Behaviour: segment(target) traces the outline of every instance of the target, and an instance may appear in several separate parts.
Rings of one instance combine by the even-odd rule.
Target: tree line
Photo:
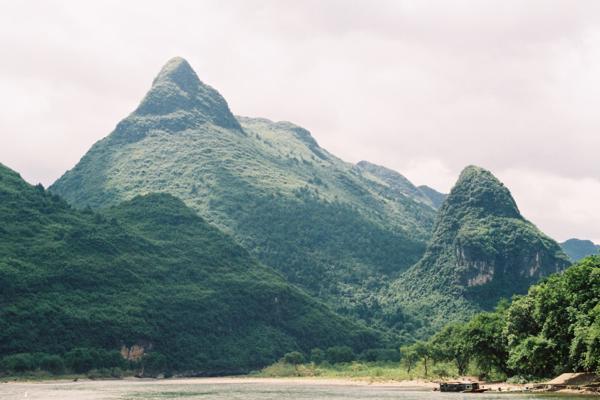
[[[561,273],[551,275],[529,289],[526,295],[513,297],[512,301],[501,300],[494,311],[479,313],[467,321],[450,323],[427,340],[415,342],[397,349],[372,349],[357,355],[339,345],[323,351],[315,349],[306,355],[297,352],[287,353],[281,361],[292,365],[307,362],[318,364],[326,362],[332,364],[356,361],[375,361],[398,362],[410,373],[419,364],[425,376],[449,375],[447,371],[434,367],[439,363],[452,364],[457,375],[476,374],[481,378],[496,379],[532,380],[551,377],[564,372],[600,372],[600,256],[592,256],[582,260]]]
[[[18,353],[9,355],[0,359],[0,375],[15,375],[39,372],[53,375],[76,374],[84,374],[118,378],[125,374],[147,376],[156,376],[160,374],[168,375],[167,367],[167,358],[162,354],[157,352],[147,353],[137,360],[126,360],[119,351],[96,348],[75,348],[63,354],[50,354],[41,352],[31,353]]]

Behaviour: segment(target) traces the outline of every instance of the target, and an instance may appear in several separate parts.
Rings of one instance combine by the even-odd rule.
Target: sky
[[[464,166],[475,164],[491,170],[511,190],[523,214],[547,234],[560,241],[573,237],[600,240],[600,2],[592,0],[408,1],[295,0],[141,1],[0,1],[0,162],[18,171],[28,182],[49,185],[77,162],[94,143],[111,132],[117,123],[136,107],[164,63],[175,55],[187,59],[203,81],[220,91],[235,114],[290,121],[309,129],[321,146],[350,163],[366,160],[397,170],[414,182],[448,192]]]

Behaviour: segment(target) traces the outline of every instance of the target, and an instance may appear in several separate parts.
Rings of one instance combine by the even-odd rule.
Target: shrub
[[[98,353],[87,348],[76,348],[66,353],[64,357],[66,366],[71,370],[76,373],[84,373],[90,371],[94,367],[95,363],[94,356]]]
[[[144,355],[142,359],[143,374],[149,376],[156,376],[165,371],[167,364],[167,358],[163,354],[156,352],[152,352]]]
[[[115,350],[108,351],[103,349],[97,350],[97,358],[95,366],[99,368],[121,368],[125,367],[125,361],[123,357],[119,351]]]
[[[36,367],[35,358],[29,353],[20,353],[18,354],[10,355],[3,358],[2,363],[2,369],[8,372],[12,372],[19,373],[34,370]]]
[[[399,351],[395,349],[368,349],[359,356],[362,361],[371,362],[381,361],[386,362],[399,362],[401,357]]]
[[[43,370],[55,375],[63,373],[65,369],[64,361],[61,356],[56,355],[52,355],[46,354],[40,357],[39,363],[39,367]]]
[[[350,362],[354,360],[355,356],[351,348],[347,346],[334,346],[327,349],[325,357],[327,361],[333,364],[339,363]]]

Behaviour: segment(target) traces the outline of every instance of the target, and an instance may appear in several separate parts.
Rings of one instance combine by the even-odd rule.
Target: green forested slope
[[[426,185],[421,185],[417,187],[422,193],[430,199],[434,208],[439,209],[442,205],[448,194],[441,193],[434,189]]]
[[[154,194],[138,197],[99,213],[89,210],[75,210],[57,196],[27,184],[14,172],[0,164],[0,322],[0,355],[41,352],[60,355],[79,347],[113,350],[138,345],[155,354],[164,354],[167,368],[179,371],[208,374],[240,372],[270,364],[289,350],[308,351],[312,348],[343,344],[362,349],[382,345],[378,335],[335,314],[325,306],[289,284],[279,275],[255,261],[244,249],[202,219],[179,200],[168,194]]]
[[[399,303],[412,312],[424,317],[435,330],[450,321],[466,319],[478,310],[493,308],[500,298],[509,298],[518,293],[525,293],[529,286],[545,276],[563,269],[568,265],[568,260],[556,242],[542,233],[532,224],[522,217],[508,189],[487,170],[471,166],[464,169],[456,184],[440,209],[432,239],[422,259],[395,282],[390,289],[389,298],[391,304]]]
[[[431,233],[435,210],[419,190],[412,194],[398,191],[385,181],[359,167],[344,162],[322,149],[306,130],[291,123],[241,117],[234,118],[220,95],[199,80],[186,61],[176,58],[164,67],[138,109],[118,124],[114,132],[94,145],[75,167],[63,175],[50,189],[78,208],[87,206],[105,208],[138,195],[153,192],[166,192],[180,198],[206,220],[233,236],[240,244],[263,262],[283,273],[287,279],[334,306],[337,310],[366,319],[373,317],[380,309],[378,291],[421,257]]]
[[[573,238],[566,241],[560,244],[560,245],[563,250],[569,257],[573,261],[578,261],[588,256],[593,255],[597,255],[600,251],[600,245],[598,245],[589,240],[582,240]]]

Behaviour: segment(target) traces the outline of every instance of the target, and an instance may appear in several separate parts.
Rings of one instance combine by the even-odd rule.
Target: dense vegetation
[[[568,256],[572,261],[578,261],[588,256],[592,255],[596,255],[600,253],[600,245],[594,244],[591,240],[570,239],[560,244],[560,245],[563,250]]]
[[[465,320],[478,311],[492,309],[501,298],[511,298],[513,294],[525,293],[530,285],[536,282],[542,277],[561,270],[568,265],[568,261],[556,242],[543,234],[532,224],[522,217],[508,189],[489,172],[483,169],[471,166],[464,170],[439,212],[432,239],[422,259],[391,286],[389,304],[401,304],[405,312],[423,316],[428,323],[421,329],[424,333],[436,331],[448,322]]]
[[[519,375],[529,379],[549,377],[563,372],[578,371],[600,372],[600,256],[593,256],[585,259],[567,269],[564,273],[552,275],[540,283],[531,287],[527,295],[515,297],[511,303],[501,303],[495,311],[478,314],[466,324],[451,324],[433,337],[427,345],[431,354],[439,359],[454,362],[460,371],[464,371],[469,362],[476,362],[483,374],[497,372],[507,376]]]
[[[93,368],[167,370],[199,374],[210,374],[244,372],[272,363],[287,352],[343,345],[355,351],[381,346],[380,335],[335,314],[322,304],[287,283],[281,276],[256,261],[229,237],[207,223],[178,199],[166,194],[140,196],[99,213],[89,210],[75,210],[57,196],[27,184],[14,172],[0,164],[0,341],[1,367],[11,373],[40,368],[58,373],[62,371],[83,372]],[[134,346],[142,347],[146,354],[136,365],[116,356],[122,348],[130,349]]]
[[[94,145],[75,167],[58,180],[50,189],[77,207],[105,208],[141,194],[153,192],[167,192],[181,199],[207,221],[233,236],[240,244],[265,264],[279,271],[290,281],[328,303],[338,311],[371,323],[400,326],[406,318],[399,307],[387,318],[382,317],[379,293],[387,284],[421,257],[432,229],[435,211],[429,198],[398,173],[365,163],[356,166],[343,162],[320,147],[307,130],[290,123],[240,117],[234,123],[227,105],[219,94],[201,82],[185,61],[176,59],[167,64],[136,111],[118,124],[114,132]]]
[[[417,187],[421,192],[429,198],[434,208],[438,209],[442,206],[445,199],[446,199],[447,195],[439,192],[432,188],[426,185],[422,185]]]
[[[427,187],[416,187],[399,173],[364,161],[352,166],[327,153],[303,128],[287,123],[233,116],[219,92],[202,83],[184,60],[170,60],[138,108],[106,138],[95,144],[74,169],[66,173],[47,193],[42,186],[30,187],[15,173],[0,165],[0,371],[12,374],[41,369],[54,374],[98,371],[116,377],[126,370],[149,375],[173,371],[194,374],[243,373],[276,362],[264,374],[328,372],[365,374],[380,366],[388,375],[401,364],[408,375],[417,368],[423,376],[445,376],[473,371],[490,376],[545,376],[565,370],[599,370],[600,328],[597,291],[599,258],[588,258],[562,275],[551,276],[509,305],[498,300],[525,293],[531,284],[564,268],[569,263],[557,244],[522,217],[510,193],[491,173],[475,166],[466,168],[448,197]],[[437,331],[429,340],[413,342],[415,337],[425,338]],[[56,195],[64,195],[76,209]],[[374,330],[354,321],[368,322]]]
[[[344,358],[335,357],[333,352],[315,349],[310,353],[289,353],[276,363],[264,369],[261,374],[268,376],[336,376],[398,379],[455,377],[474,374],[484,379],[496,380],[509,378],[513,382],[541,380],[566,372],[600,372],[600,256],[591,256],[570,267],[563,272],[544,278],[542,282],[532,286],[526,295],[515,296],[512,301],[502,300],[493,311],[479,313],[464,323],[451,322],[426,341],[418,341],[397,349],[368,350],[357,355],[347,348]]]

